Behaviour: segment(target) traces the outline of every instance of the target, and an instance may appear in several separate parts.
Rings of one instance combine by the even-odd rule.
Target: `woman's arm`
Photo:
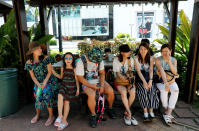
[[[169,61],[169,66],[171,71],[173,74],[177,74],[177,61],[178,60],[174,59],[174,64],[172,64],[171,59],[171,57]]]
[[[160,71],[162,79],[164,83],[168,83],[166,77],[166,75],[164,69],[163,69],[159,58],[157,58],[155,62],[158,69],[158,71]]]
[[[134,60],[136,71],[138,74],[138,75],[142,81],[143,83],[147,83],[141,72],[139,65],[138,67],[138,62],[135,58]]]
[[[29,71],[31,78],[35,84],[39,87],[41,87],[41,85],[38,81],[34,74],[33,70],[32,69],[30,70]],[[29,60],[25,63],[27,64],[31,64],[33,63]]]
[[[52,66],[50,62],[47,66],[48,73],[42,84],[43,89],[44,88],[50,77],[52,73]]]
[[[155,62],[158,69],[158,71],[160,71],[162,79],[164,83],[165,87],[165,88],[168,92],[170,89],[169,85],[167,81],[165,72],[161,65],[160,59],[158,57]]]
[[[56,73],[52,67],[52,72],[57,78],[62,79],[63,77],[63,67],[61,67],[61,71],[60,74]]]
[[[75,77],[77,90],[76,95],[77,96],[78,96],[80,91],[80,87],[78,79],[75,72],[77,71],[74,69],[74,73]]]
[[[152,58],[150,61],[149,74],[149,78],[148,87],[151,88],[152,87],[153,75],[154,61],[155,58]]]
[[[79,81],[75,72],[77,71],[74,69],[75,78],[76,82],[77,89],[79,90],[80,88]]]
[[[125,82],[126,81],[128,81],[125,76],[123,76],[120,72],[116,72],[117,77],[119,77],[119,79]]]
[[[29,70],[30,75],[34,83],[39,87],[41,87],[41,85],[36,78],[34,74],[33,70]]]

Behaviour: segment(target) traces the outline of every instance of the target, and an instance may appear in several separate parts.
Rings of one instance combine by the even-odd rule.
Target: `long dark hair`
[[[142,63],[145,62],[146,64],[150,64],[150,49],[148,43],[144,42],[141,42],[140,47],[139,45],[139,50],[141,46],[145,47],[148,51],[145,57],[145,59],[143,59],[140,53],[140,51],[138,51],[138,61]]]
[[[70,52],[66,52],[68,53],[65,53],[63,57],[63,61],[64,69],[66,68],[65,57],[65,56],[69,54],[70,55],[71,55],[73,59],[72,63],[72,67],[75,68],[76,66],[75,59],[74,55]]]

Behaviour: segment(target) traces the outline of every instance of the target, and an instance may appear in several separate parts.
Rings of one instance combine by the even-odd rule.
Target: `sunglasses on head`
[[[70,57],[65,57],[65,60],[72,60],[74,58]]]

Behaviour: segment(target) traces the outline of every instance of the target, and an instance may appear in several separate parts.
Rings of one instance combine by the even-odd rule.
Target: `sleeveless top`
[[[169,64],[167,64],[164,60],[162,56],[159,57],[161,64],[162,68],[165,70],[171,71],[170,70]],[[171,61],[173,65],[174,63],[174,57],[171,57]]]

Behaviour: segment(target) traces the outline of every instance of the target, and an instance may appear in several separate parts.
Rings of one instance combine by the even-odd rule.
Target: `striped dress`
[[[159,99],[157,94],[158,90],[154,83],[152,83],[152,86],[148,91],[145,87],[144,89],[143,83],[140,79],[139,81],[135,81],[136,91],[136,93],[138,97],[140,105],[143,108],[150,108],[157,109],[159,106]],[[146,75],[149,75],[149,64],[141,64],[138,60],[137,58],[138,63],[138,67],[139,65],[140,67],[141,72],[145,71]],[[138,75],[135,77],[139,77]],[[144,73],[143,76],[145,77]],[[135,78],[138,79],[140,78]],[[146,78],[145,79],[146,81]],[[147,82],[148,84],[148,81]]]
[[[74,70],[72,69],[64,69],[62,82],[59,90],[59,94],[61,94],[63,96],[64,100],[72,101],[74,100],[78,100],[79,97],[74,95],[76,95],[77,88],[76,85],[76,81],[74,73]]]

